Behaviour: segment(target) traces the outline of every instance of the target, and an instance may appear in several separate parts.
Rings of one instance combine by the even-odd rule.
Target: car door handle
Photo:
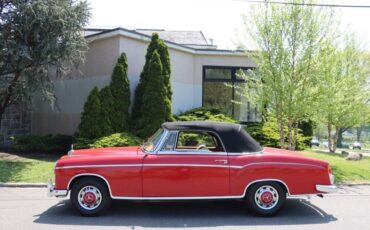
[[[226,164],[229,162],[226,160],[215,160],[216,163],[221,163]]]

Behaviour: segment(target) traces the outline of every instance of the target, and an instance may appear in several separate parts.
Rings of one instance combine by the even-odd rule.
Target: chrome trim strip
[[[82,174],[78,174],[72,177],[69,181],[67,187],[68,190],[71,190],[70,185],[73,180],[79,177],[84,176],[94,176],[99,178],[105,181],[106,185],[107,184],[110,196],[113,197],[111,190],[110,184],[109,184],[108,180],[104,177],[98,174],[90,173],[80,173]]]
[[[235,169],[241,169],[255,165],[273,164],[276,165],[276,164],[283,165],[300,165],[311,166],[321,168],[325,168],[320,166],[311,164],[300,163],[286,162],[255,162],[257,163],[252,163],[244,165],[239,166],[235,165],[228,165],[206,164],[118,164],[96,165],[80,165],[66,166],[56,167],[55,169],[57,170],[62,169],[83,168],[96,168],[117,167],[146,167],[144,166],[157,167],[155,166],[161,167],[165,166],[172,167],[182,167],[180,166],[189,167],[227,167]]]
[[[234,165],[230,165],[230,168],[240,169],[255,165],[268,164],[272,164],[277,165],[275,164],[284,165],[298,165],[311,166],[320,168],[325,169],[324,167],[318,165],[310,164],[301,163],[287,162],[255,162],[257,163],[252,163],[244,165],[238,166]]]
[[[184,197],[129,197],[113,196],[112,199],[123,200],[197,200],[216,199],[234,199],[243,198],[240,196],[202,196]]]
[[[58,170],[61,169],[65,169],[82,168],[99,168],[116,167],[141,167],[144,165],[142,164],[109,164],[105,165],[82,165],[64,166],[57,167],[54,169]]]
[[[229,168],[229,166],[228,165],[208,164],[143,164],[144,168],[145,166],[150,167],[157,167],[157,166],[161,167],[165,166],[174,167],[216,167]]]

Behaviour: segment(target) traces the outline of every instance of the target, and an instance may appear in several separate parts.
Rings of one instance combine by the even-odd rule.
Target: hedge
[[[143,142],[142,141],[141,139],[131,134],[127,133],[117,133],[94,139],[81,138],[77,138],[74,144],[74,148],[77,149],[95,148],[112,147],[130,146],[134,146],[138,145]]]
[[[12,138],[14,142],[13,148],[17,151],[28,152],[37,152],[52,153],[56,153],[65,154],[70,148],[73,141],[73,137],[71,136],[58,134],[56,135],[33,135],[15,136]]]

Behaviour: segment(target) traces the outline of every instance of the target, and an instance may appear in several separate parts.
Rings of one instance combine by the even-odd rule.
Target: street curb
[[[15,188],[13,187],[26,188],[46,188],[47,186],[47,184],[45,183],[1,183],[0,181],[0,187],[8,187]]]

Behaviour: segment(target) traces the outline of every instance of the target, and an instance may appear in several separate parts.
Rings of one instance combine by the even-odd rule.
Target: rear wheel
[[[73,206],[78,213],[84,216],[96,216],[101,214],[108,209],[111,203],[111,200],[107,186],[104,183],[97,179],[91,178],[87,178],[78,181],[72,188],[70,199]]]
[[[261,182],[253,185],[248,190],[246,197],[246,201],[249,208],[256,214],[262,216],[273,216],[277,214],[283,206],[285,202],[286,198],[286,193],[281,185],[275,182]]]

